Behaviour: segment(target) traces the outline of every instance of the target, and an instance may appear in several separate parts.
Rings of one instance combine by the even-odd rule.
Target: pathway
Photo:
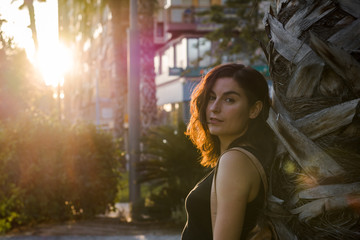
[[[165,223],[128,223],[121,221],[119,215],[108,214],[105,216],[100,216],[92,220],[86,220],[75,222],[68,222],[60,224],[41,224],[31,228],[24,228],[13,231],[6,235],[0,235],[0,240],[179,240],[181,235],[181,229]],[[117,208],[121,210],[121,206],[117,205]]]

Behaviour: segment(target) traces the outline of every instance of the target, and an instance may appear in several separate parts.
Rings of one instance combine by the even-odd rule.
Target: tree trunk
[[[155,81],[154,62],[155,52],[154,35],[154,15],[157,1],[153,0],[139,0],[139,23],[140,39],[141,77],[140,83],[141,101],[141,115],[142,131],[143,133],[147,131],[149,127],[150,127],[156,123],[157,115],[157,110],[156,87]]]
[[[25,5],[28,9],[30,20],[30,24],[29,26],[32,32],[32,37],[33,39],[36,52],[37,52],[39,47],[38,44],[37,32],[36,28],[35,17],[35,13],[34,9],[33,0],[24,0],[24,2],[22,6],[19,7],[22,8],[23,8]]]
[[[336,1],[328,0],[308,1],[302,0],[277,0],[276,9],[271,9],[265,18],[266,30],[270,40],[265,50],[274,87],[273,108],[270,113],[268,122],[278,138],[278,152],[270,175],[272,195],[270,208],[272,219],[281,239],[360,239],[359,219],[360,209],[360,65],[360,1],[340,0]]]
[[[108,0],[112,15],[113,47],[114,45],[116,68],[115,90],[114,92],[116,101],[115,112],[115,138],[124,138],[125,133],[124,124],[126,108],[127,100],[127,33],[127,29],[129,25],[129,1],[125,0]],[[125,150],[125,146],[121,145],[121,150]]]

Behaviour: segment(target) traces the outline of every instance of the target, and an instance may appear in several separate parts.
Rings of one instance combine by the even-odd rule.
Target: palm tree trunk
[[[157,1],[153,0],[139,0],[139,21],[140,41],[141,75],[141,90],[141,115],[142,129],[143,133],[147,131],[149,127],[156,123],[157,115],[157,106],[156,91],[155,76],[154,67],[155,47],[153,33],[154,35],[154,15]]]
[[[360,235],[359,225],[360,183],[360,56],[360,1],[333,0],[305,1],[278,0],[275,9],[271,9],[265,18],[266,30],[270,40],[265,50],[274,87],[273,108],[270,113],[268,122],[279,140],[277,156],[271,172],[272,194],[270,208],[273,213],[272,218],[281,239],[359,239]]]
[[[114,45],[116,67],[115,94],[116,103],[115,112],[115,138],[124,138],[125,133],[124,124],[126,108],[127,100],[127,37],[126,39],[127,31],[126,33],[129,23],[129,1],[125,0],[108,0],[112,15],[113,47]],[[125,150],[125,146],[121,146],[121,150]]]

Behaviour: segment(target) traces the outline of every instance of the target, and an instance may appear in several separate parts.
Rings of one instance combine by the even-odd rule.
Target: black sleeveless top
[[[182,233],[182,240],[213,240],[212,230],[211,215],[210,203],[211,187],[215,170],[213,170],[200,181],[188,195],[185,202],[185,206],[187,213],[187,222]],[[254,200],[247,204],[245,216],[245,220],[243,225],[241,239],[245,239],[249,232],[255,227],[256,223],[257,217],[262,209],[264,201],[264,189],[262,184],[257,196]],[[252,153],[258,158],[258,156],[254,150],[246,147],[246,149]]]

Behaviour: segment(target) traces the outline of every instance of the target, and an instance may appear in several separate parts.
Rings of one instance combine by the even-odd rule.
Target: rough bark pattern
[[[141,114],[142,132],[145,133],[150,127],[156,123],[157,117],[157,107],[156,90],[154,65],[155,49],[155,45],[153,40],[154,28],[154,15],[156,8],[156,1],[152,0],[139,0],[139,23],[140,39],[141,77],[140,81],[141,83],[140,87],[141,99]]]
[[[116,138],[124,138],[125,132],[124,126],[125,116],[127,101],[127,38],[123,36],[127,35],[127,30],[129,23],[129,8],[128,1],[124,0],[108,0],[108,3],[111,10],[112,15],[113,47],[114,48],[116,75],[114,82],[114,98],[116,99],[115,110],[114,126],[115,130],[114,134]],[[120,145],[121,150],[125,150],[125,145]]]
[[[270,42],[264,49],[269,63],[270,74],[274,84],[273,108],[268,121],[278,138],[278,152],[270,175],[272,191],[269,208],[270,214],[281,239],[360,239],[360,125],[360,11],[360,0],[320,0],[316,1],[296,0],[277,0],[275,10],[271,8],[264,20]]]

